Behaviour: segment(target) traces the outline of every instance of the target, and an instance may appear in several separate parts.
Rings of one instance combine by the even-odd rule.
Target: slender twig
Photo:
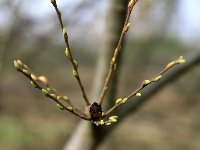
[[[118,108],[120,105],[125,104],[127,100],[128,100],[132,97],[136,95],[138,93],[145,87],[151,83],[159,81],[161,79],[162,75],[163,74],[171,68],[178,64],[184,63],[185,61],[182,56],[180,58],[168,64],[163,70],[150,80],[147,80],[143,81],[141,86],[136,90],[126,97],[127,98],[121,99],[121,101],[117,103],[117,100],[116,103],[114,106],[104,113],[103,117],[105,117],[114,110]]]
[[[136,96],[141,96],[141,95],[140,91],[148,85],[154,82],[156,82],[160,80],[163,74],[171,68],[178,64],[184,63],[185,61],[182,56],[178,59],[170,63],[159,73],[156,76],[149,80],[144,80],[139,88],[126,97],[117,99],[115,105],[109,109],[109,110],[102,114],[101,104],[102,104],[104,98],[107,91],[110,80],[113,72],[116,68],[116,61],[118,57],[122,42],[124,38],[125,33],[128,31],[130,25],[129,20],[133,7],[136,3],[139,0],[130,0],[124,25],[116,48],[114,52],[114,55],[110,62],[110,68],[107,76],[100,96],[98,101],[98,105],[96,102],[91,105],[90,104],[87,97],[78,72],[78,63],[73,59],[71,51],[69,45],[68,40],[68,36],[66,30],[63,25],[61,14],[61,13],[57,6],[56,1],[57,0],[50,0],[53,5],[56,11],[60,25],[63,35],[66,46],[66,50],[65,52],[67,57],[71,63],[73,68],[73,74],[76,78],[80,87],[85,102],[89,109],[90,115],[87,114],[71,103],[70,99],[66,96],[63,96],[55,89],[49,84],[47,78],[43,76],[37,76],[31,71],[27,65],[23,64],[20,60],[14,61],[14,65],[17,71],[21,72],[23,74],[28,78],[32,81],[31,82],[32,86],[42,91],[42,93],[46,95],[49,98],[56,102],[58,107],[62,110],[66,110],[79,117],[85,120],[90,121],[97,125],[102,125],[104,124],[109,125],[112,123],[117,121],[118,117],[116,116],[111,116],[107,121],[101,120],[101,119],[105,117],[120,106],[121,105],[126,103],[131,97]],[[44,89],[37,83],[40,82],[46,86],[46,89]],[[60,100],[63,100],[69,104],[69,106],[65,106]],[[48,93],[51,92],[53,93]]]
[[[90,103],[87,97],[83,86],[78,72],[78,69],[77,65],[76,65],[72,55],[68,40],[68,35],[65,28],[64,28],[62,20],[61,13],[57,6],[56,0],[51,0],[51,2],[55,9],[58,17],[61,29],[63,34],[64,40],[66,45],[67,57],[70,61],[72,65],[74,70],[72,71],[76,72],[76,75],[75,76],[77,80],[81,90],[82,94],[83,97],[87,106],[90,106]]]
[[[87,116],[80,108],[71,103],[70,99],[68,97],[67,102],[74,110],[75,110],[79,113],[85,116]],[[62,96],[61,95],[61,99],[65,101],[66,101],[64,97]]]
[[[63,100],[67,102],[72,108],[81,114],[85,116],[87,115],[76,106],[72,104],[74,103],[71,103],[70,99],[67,97],[67,101],[66,98],[61,95],[58,91],[49,84],[47,78],[43,76],[38,77],[36,74],[34,74],[32,70],[26,65],[22,63],[22,61],[19,62],[23,65],[22,66],[26,67],[24,68],[27,69],[30,74],[31,72],[31,76],[34,80],[35,81],[39,81],[44,84],[47,88],[48,89],[52,92],[57,95],[58,98]]]
[[[18,60],[19,61],[14,61],[15,66],[16,70],[20,72],[25,75],[25,76],[31,80],[32,84],[36,88],[40,89],[46,96],[54,101],[59,105],[62,110],[66,110],[77,116],[82,119],[90,121],[92,119],[84,113],[77,107],[75,106],[69,101],[68,104],[70,104],[70,107],[65,106],[65,105],[58,100],[58,98],[61,99],[61,98],[64,99],[58,92],[54,90],[58,95],[53,95],[49,93],[40,86],[36,81],[40,81],[41,82],[45,85],[49,87],[51,87],[48,83],[48,81],[44,76],[38,77],[34,74],[32,72],[27,65],[23,64],[22,61]],[[20,66],[24,68],[22,70],[20,67]],[[75,112],[78,111],[79,113]],[[53,89],[52,87],[51,89]],[[75,110],[77,111],[74,111]]]
[[[108,87],[112,74],[115,69],[115,67],[113,67],[117,64],[115,64],[119,51],[120,51],[122,42],[124,38],[125,33],[127,32],[130,24],[129,22],[128,24],[131,13],[132,10],[134,5],[135,5],[138,0],[131,0],[128,5],[128,10],[125,22],[122,30],[121,35],[118,42],[117,46],[114,52],[114,55],[110,63],[110,68],[104,84],[100,97],[98,101],[98,104],[101,105],[103,101],[105,95],[107,91]]]

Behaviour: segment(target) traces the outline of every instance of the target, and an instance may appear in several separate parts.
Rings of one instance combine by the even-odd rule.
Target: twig
[[[130,25],[129,20],[131,13],[132,10],[134,5],[135,5],[138,0],[131,0],[128,5],[128,10],[126,18],[123,29],[121,33],[121,35],[118,43],[116,48],[114,52],[114,55],[111,61],[110,62],[110,68],[104,84],[104,86],[101,93],[100,97],[98,101],[98,104],[101,105],[103,101],[105,95],[107,91],[108,87],[112,74],[116,67],[116,63],[115,63],[119,52],[121,47],[121,44],[123,40],[125,34],[128,30]]]
[[[47,78],[43,76],[37,76],[31,71],[27,65],[23,64],[20,60],[14,61],[14,65],[17,71],[21,72],[23,74],[28,78],[32,81],[31,82],[32,86],[42,91],[42,93],[46,95],[49,98],[56,102],[58,107],[62,110],[66,110],[79,117],[85,120],[90,121],[97,125],[102,125],[104,124],[109,125],[112,123],[117,121],[118,117],[116,116],[111,116],[107,121],[101,120],[101,119],[105,117],[120,106],[121,105],[126,103],[131,97],[136,96],[141,96],[141,93],[139,93],[143,88],[152,83],[160,80],[163,74],[171,68],[178,64],[184,63],[185,61],[182,56],[178,59],[168,64],[163,70],[150,80],[144,80],[139,88],[126,97],[117,99],[115,105],[107,111],[104,113],[102,113],[101,105],[102,103],[108,88],[109,83],[113,72],[116,68],[116,61],[118,57],[122,42],[124,38],[125,33],[128,31],[130,25],[129,20],[133,7],[136,3],[139,0],[130,0],[129,4],[128,5],[128,9],[126,19],[116,48],[114,52],[114,55],[110,62],[110,68],[103,87],[101,94],[99,98],[98,103],[94,102],[91,106],[90,103],[87,97],[83,86],[79,76],[78,69],[78,62],[75,61],[72,56],[68,41],[68,36],[66,30],[63,25],[61,15],[61,13],[57,6],[56,1],[57,0],[50,0],[53,5],[56,11],[60,25],[63,35],[66,46],[66,50],[65,52],[67,57],[71,63],[73,67],[73,74],[76,78],[80,87],[81,91],[87,107],[89,108],[89,111],[90,115],[82,111],[77,107],[71,103],[70,99],[66,96],[63,96],[57,92],[57,90],[52,87],[51,86],[48,82]],[[38,81],[45,85],[47,89],[44,89],[37,83]],[[66,101],[69,105],[70,106],[66,106],[58,100],[62,100]],[[54,92],[50,94],[49,92]]]
[[[41,76],[37,77],[31,70],[28,66],[22,63],[22,61],[18,60],[19,63],[26,69],[27,69],[27,71],[31,73],[31,76],[34,81],[39,81],[44,84],[47,88],[47,91],[50,91],[57,95],[57,99],[61,99],[67,102],[73,109],[77,111],[81,114],[85,116],[87,115],[76,106],[72,104],[70,100],[67,96],[63,96],[54,88],[49,84],[47,78],[45,76]]]
[[[87,97],[83,86],[78,72],[78,66],[76,65],[77,63],[73,58],[69,44],[68,39],[68,35],[65,28],[64,28],[62,20],[61,13],[57,6],[56,0],[51,0],[51,2],[55,9],[59,20],[60,25],[63,35],[66,46],[66,50],[65,52],[67,57],[70,61],[72,65],[74,70],[73,69],[73,73],[77,80],[81,90],[82,94],[83,97],[87,106],[90,106],[90,103]]]
[[[136,90],[129,95],[125,98],[122,99],[122,98],[116,100],[116,104],[114,106],[104,113],[103,117],[105,117],[114,110],[118,108],[120,105],[124,104],[132,97],[136,95],[137,96],[141,96],[141,94],[139,92],[145,87],[151,83],[159,81],[161,79],[162,75],[163,74],[171,68],[178,64],[181,64],[185,62],[185,61],[182,56],[180,58],[168,64],[163,70],[150,80],[147,80],[143,81],[141,86]]]
[[[90,121],[92,119],[89,117],[84,113],[77,107],[72,104],[69,100],[69,99],[64,96],[62,96],[54,89],[53,91],[50,85],[48,84],[48,80],[43,76],[38,77],[34,74],[32,72],[27,65],[23,64],[22,61],[18,60],[16,61],[14,61],[14,65],[17,71],[21,72],[23,74],[28,78],[32,81],[31,82],[32,86],[41,90],[43,94],[44,94],[49,98],[56,102],[58,107],[63,110],[66,110],[77,116],[82,119]],[[40,81],[41,82],[48,87],[50,87],[51,91],[52,91],[56,94],[51,94],[46,90],[41,87],[36,81]],[[63,100],[67,101],[70,106],[66,106],[59,101],[59,99],[63,99]],[[23,69],[19,68],[22,67]],[[78,111],[79,113],[75,112]]]

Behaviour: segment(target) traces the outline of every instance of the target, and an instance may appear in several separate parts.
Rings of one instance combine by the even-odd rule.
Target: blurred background
[[[26,64],[27,64],[36,75],[43,75],[47,77],[51,85],[58,90],[61,94],[66,95],[77,105],[84,110],[84,102],[81,96],[80,90],[72,74],[72,68],[64,53],[65,46],[60,29],[58,20],[53,7],[49,0],[43,1],[8,0],[6,1],[0,0],[0,111],[0,149],[13,150],[26,150],[45,149],[54,150],[61,149],[72,133],[79,121],[79,119],[67,112],[59,110],[54,102],[44,96],[40,91],[35,89],[31,86],[30,81],[21,74],[16,71],[13,65],[13,60],[21,59]],[[130,19],[131,27],[126,37],[126,41],[124,47],[124,60],[120,71],[119,84],[117,95],[119,97],[125,97],[137,88],[144,79],[150,79],[164,68],[166,64],[176,59],[180,56],[188,56],[200,52],[200,25],[199,4],[197,0],[169,0],[165,1],[148,0],[144,1],[139,1],[134,8]],[[157,93],[150,98],[146,104],[145,103],[135,115],[129,114],[104,141],[99,148],[104,150],[111,149],[119,150],[123,149],[152,150],[162,149],[163,150],[195,150],[200,149],[200,103],[199,99],[200,95],[200,72],[199,65],[195,65],[188,71],[179,78],[168,84]],[[65,1],[57,0],[58,5],[62,13],[63,21],[68,33],[70,46],[75,60],[79,61],[79,72],[87,94],[91,98],[90,93],[93,83],[97,61],[103,41],[105,32],[106,18],[109,7],[108,1],[72,0]]]

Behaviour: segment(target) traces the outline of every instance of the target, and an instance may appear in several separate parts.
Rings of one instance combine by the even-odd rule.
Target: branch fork
[[[52,5],[55,9],[60,24],[61,32],[62,32],[66,47],[65,50],[65,54],[68,59],[71,63],[73,69],[72,72],[77,81],[81,91],[81,93],[88,110],[84,111],[80,110],[77,106],[75,106],[67,96],[63,96],[56,91],[48,82],[48,79],[44,76],[37,76],[30,70],[28,66],[24,64],[21,60],[14,61],[14,65],[17,71],[21,73],[25,76],[31,81],[31,85],[35,88],[39,89],[45,96],[51,99],[57,103],[57,107],[61,109],[61,110],[65,110],[73,114],[78,117],[88,121],[90,121],[97,125],[102,125],[104,124],[108,126],[115,122],[117,122],[118,118],[117,116],[110,116],[107,121],[102,120],[108,116],[111,112],[115,110],[120,106],[124,104],[131,98],[134,96],[139,97],[143,95],[140,92],[141,90],[150,84],[161,80],[163,74],[171,68],[178,64],[181,64],[185,62],[184,58],[182,56],[178,59],[169,63],[164,69],[150,80],[144,80],[139,88],[126,97],[117,99],[113,107],[103,113],[101,107],[109,85],[109,83],[113,73],[117,68],[116,60],[117,60],[119,52],[121,49],[121,45],[125,35],[128,31],[130,27],[129,19],[134,6],[139,0],[130,0],[127,7],[127,13],[125,22],[116,48],[114,51],[113,57],[110,62],[110,66],[102,91],[98,100],[98,102],[90,103],[85,92],[78,70],[78,62],[73,59],[72,52],[70,48],[68,40],[68,36],[66,28],[64,28],[62,20],[62,16],[61,12],[58,8],[56,0],[51,0]],[[40,85],[41,84],[46,87],[44,88]],[[67,103],[67,105],[63,103]]]

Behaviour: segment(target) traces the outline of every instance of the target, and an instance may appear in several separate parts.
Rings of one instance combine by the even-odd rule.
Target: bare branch
[[[163,74],[171,68],[178,64],[181,64],[185,62],[185,61],[182,56],[180,58],[174,61],[173,61],[166,66],[165,69],[164,69],[154,77],[150,80],[146,80],[142,82],[142,84],[138,89],[133,92],[128,96],[127,97],[122,99],[122,98],[116,100],[116,104],[110,109],[106,112],[105,112],[103,117],[107,116],[110,113],[114,110],[118,108],[120,105],[124,104],[131,98],[136,95],[136,96],[140,97],[142,95],[139,92],[145,87],[150,84],[154,82],[156,82],[160,80]]]
[[[104,86],[101,93],[100,97],[98,101],[98,104],[101,105],[102,103],[107,90],[108,90],[108,85],[109,83],[113,72],[116,68],[116,60],[118,56],[119,52],[120,51],[122,42],[125,34],[128,30],[130,25],[130,23],[128,23],[131,13],[132,10],[134,5],[135,5],[138,0],[131,0],[128,5],[128,10],[126,18],[123,29],[121,33],[121,35],[119,41],[117,45],[117,47],[114,52],[114,55],[111,61],[110,62],[110,68],[104,84]]]
[[[42,93],[46,95],[45,96],[51,99],[56,102],[58,107],[62,110],[66,110],[77,116],[82,119],[90,121],[92,119],[89,117],[78,108],[76,106],[72,105],[70,101],[64,96],[59,95],[57,91],[53,90],[47,88],[47,90],[42,88],[37,82],[38,81],[42,82],[45,86],[50,87],[52,87],[48,84],[48,80],[43,76],[38,77],[30,70],[28,66],[22,63],[22,61],[18,60],[16,61],[14,61],[14,65],[17,71],[21,72],[24,75],[31,80],[31,82],[32,86],[40,90],[41,90]],[[69,104],[71,104],[70,106],[66,106],[58,100],[62,98],[63,100],[67,100]],[[49,91],[53,91],[55,93],[51,94],[49,93]],[[80,113],[75,112],[74,110],[78,111]]]
[[[68,35],[66,30],[63,25],[62,19],[61,15],[62,16],[61,12],[58,8],[57,5],[56,0],[51,0],[51,2],[55,9],[59,20],[60,25],[63,35],[66,46],[66,50],[65,52],[67,57],[71,63],[73,67],[74,71],[73,69],[73,73],[77,80],[81,90],[82,94],[83,97],[87,106],[90,106],[90,103],[87,97],[83,86],[78,72],[78,66],[75,64],[77,64],[75,60],[73,58],[69,44],[68,39]]]

